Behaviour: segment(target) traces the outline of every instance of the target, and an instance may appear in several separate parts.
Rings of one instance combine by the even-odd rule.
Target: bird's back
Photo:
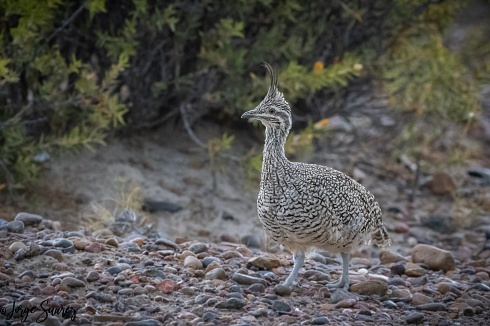
[[[388,235],[382,224],[382,215],[381,210],[373,195],[360,184],[343,173],[328,167],[311,164],[287,162],[270,176],[264,176],[267,181],[262,183],[258,201],[258,207],[259,217],[269,236],[293,250],[297,249],[306,250],[313,248],[325,249],[334,252],[343,252],[366,242],[372,238],[381,246],[387,246],[389,240]]]

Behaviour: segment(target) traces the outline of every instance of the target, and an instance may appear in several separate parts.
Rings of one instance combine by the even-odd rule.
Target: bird
[[[270,85],[266,95],[256,108],[243,113],[242,118],[259,120],[265,127],[265,138],[260,185],[257,201],[257,211],[258,217],[265,230],[266,236],[292,252],[294,265],[289,275],[282,285],[291,288],[306,258],[318,250],[325,250],[331,253],[340,254],[342,259],[342,273],[337,281],[327,284],[328,289],[336,290],[340,288],[349,291],[349,267],[351,250],[372,241],[383,249],[391,245],[391,239],[383,223],[381,208],[373,195],[362,185],[345,174],[330,167],[320,165],[289,161],[285,154],[285,143],[292,125],[291,107],[278,88],[278,75],[271,65],[263,63],[270,76]]]

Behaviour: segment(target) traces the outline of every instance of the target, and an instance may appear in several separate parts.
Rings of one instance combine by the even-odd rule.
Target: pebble
[[[159,238],[153,242],[157,245],[162,245],[178,250],[180,250],[180,246],[174,242],[166,238]]]
[[[265,291],[265,286],[263,284],[257,283],[249,286],[248,290],[253,293],[264,293]]]
[[[17,242],[12,243],[9,247],[9,249],[14,255],[18,250],[22,249],[26,249],[28,247],[22,242],[17,241]]]
[[[423,314],[419,312],[412,312],[404,318],[405,322],[408,324],[417,324],[423,322],[424,318],[424,314]]]
[[[246,235],[241,238],[241,243],[242,243],[247,246],[247,247],[252,248],[260,249],[262,245],[261,241],[254,235]]]
[[[410,277],[418,277],[422,276],[426,274],[426,270],[419,266],[419,265],[409,262],[407,263],[406,264],[404,274]]]
[[[217,279],[219,280],[223,280],[227,279],[227,276],[225,271],[221,268],[216,268],[209,271],[205,274],[205,279],[213,280]]]
[[[432,246],[424,244],[417,244],[412,250],[412,261],[415,263],[425,263],[430,269],[435,271],[442,270],[445,272],[455,269],[455,263],[453,254],[451,252]]]
[[[357,301],[359,299],[357,295],[343,289],[338,289],[331,295],[330,300],[331,304],[335,304],[343,300],[349,299],[353,299]]]
[[[248,260],[247,265],[248,266],[253,266],[258,268],[261,269],[271,270],[280,266],[281,265],[280,260],[274,257],[262,256],[256,256],[258,257],[253,257]]]
[[[71,288],[80,287],[85,287],[85,282],[73,277],[66,277],[62,280],[61,284],[65,285]]]
[[[234,298],[230,298],[225,301],[217,303],[215,307],[219,309],[240,309],[247,305],[247,301],[243,299]]]
[[[448,309],[446,305],[441,303],[427,303],[425,304],[417,305],[416,308],[420,310],[433,311],[447,311]]]
[[[281,300],[274,300],[272,304],[272,309],[276,311],[285,312],[290,312],[292,308],[291,307],[290,305],[285,302]]]
[[[74,243],[70,240],[62,238],[57,238],[53,240],[53,246],[63,248],[68,248],[74,246]]]
[[[204,322],[208,322],[219,319],[219,315],[213,312],[209,311],[205,312],[204,312],[201,317],[202,318]]]
[[[335,308],[348,308],[353,307],[356,303],[357,302],[356,300],[351,298],[352,299],[346,299],[342,300],[335,304]]]
[[[184,267],[186,267],[196,269],[202,269],[203,267],[203,265],[201,261],[195,257],[193,256],[187,256],[184,261]]]
[[[355,284],[352,285],[350,289],[352,292],[357,293],[363,295],[377,295],[382,296],[386,294],[388,290],[388,285],[386,282],[379,280],[369,280]]]
[[[95,271],[91,271],[87,274],[86,279],[89,282],[93,282],[99,279],[100,278],[100,274],[97,272]]]
[[[251,285],[257,283],[265,285],[263,286],[267,285],[266,281],[263,279],[247,275],[236,272],[233,276],[232,279],[236,282],[243,285]]]
[[[325,316],[320,316],[322,317],[316,317],[311,320],[311,324],[314,325],[325,325],[330,323],[330,322],[329,318]]]
[[[405,272],[406,268],[405,263],[396,263],[392,265],[390,269],[391,273],[395,275],[403,275]]]
[[[107,267],[106,272],[107,272],[112,275],[119,275],[117,274],[121,273],[122,269],[118,266],[112,266],[108,268]]]
[[[100,253],[103,249],[103,245],[97,242],[92,242],[88,244],[83,248],[86,252],[93,253]]]
[[[60,250],[56,249],[50,249],[45,252],[44,251],[44,255],[49,256],[55,259],[59,262],[63,262],[63,254]]]
[[[129,321],[124,324],[127,326],[158,326],[162,324],[157,320],[155,319],[143,319],[145,320],[133,321]]]
[[[279,284],[274,287],[274,293],[281,296],[286,296],[290,295],[292,291],[290,287],[285,286],[281,284]]]
[[[394,289],[391,294],[390,297],[391,300],[395,302],[409,302],[411,301],[413,297],[411,293],[408,289]]]
[[[110,238],[108,239],[104,242],[105,244],[110,246],[115,247],[117,248],[119,244],[119,243],[116,238]]]
[[[157,284],[157,289],[164,293],[165,294],[170,294],[175,290],[177,286],[175,282],[169,279],[166,279],[161,282]]]
[[[188,249],[190,251],[194,253],[194,254],[198,254],[203,252],[207,252],[208,251],[208,247],[206,244],[202,243],[195,243],[191,245],[190,245]]]
[[[19,212],[14,219],[14,221],[18,221],[22,222],[25,226],[33,226],[33,227],[37,226],[41,223],[43,219],[41,216],[33,214],[23,212]]]
[[[412,305],[416,306],[429,303],[433,303],[433,302],[432,298],[428,297],[429,296],[417,292],[413,294],[412,299]]]
[[[202,261],[203,267],[206,268],[212,263],[215,262],[220,265],[222,264],[221,260],[218,258],[210,256],[203,258]]]
[[[15,221],[15,220],[6,224],[6,227],[8,231],[12,233],[16,233],[20,234],[24,232],[24,223],[20,221]]]

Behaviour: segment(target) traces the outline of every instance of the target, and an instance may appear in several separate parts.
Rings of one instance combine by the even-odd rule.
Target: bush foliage
[[[353,0],[333,1],[267,0],[237,1],[232,4],[222,0],[185,1],[105,0],[68,1],[64,0],[5,0],[0,3],[0,105],[0,187],[15,188],[29,183],[39,173],[39,163],[58,153],[103,143],[108,133],[119,128],[129,131],[153,127],[179,114],[184,104],[191,124],[210,112],[220,117],[234,117],[257,104],[263,96],[267,85],[260,63],[265,60],[276,64],[280,69],[281,88],[290,102],[298,104],[300,112],[306,112],[300,101],[326,88],[335,91],[346,87],[349,81],[365,72],[363,67],[380,65],[384,67],[381,74],[396,106],[430,112],[438,112],[445,117],[459,120],[470,112],[477,112],[476,87],[469,68],[463,64],[464,53],[454,54],[441,43],[443,25],[451,20],[463,1]],[[453,97],[444,97],[449,87]]]

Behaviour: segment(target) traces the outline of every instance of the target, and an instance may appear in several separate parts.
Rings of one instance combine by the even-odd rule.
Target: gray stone
[[[260,240],[254,235],[246,235],[241,238],[241,243],[242,243],[248,247],[251,248],[255,248],[260,249],[262,245]]]
[[[206,312],[204,312],[201,318],[202,318],[204,322],[210,322],[210,321],[219,319],[219,315],[215,313],[208,311]]]
[[[231,298],[219,303],[214,306],[219,309],[240,309],[247,305],[247,301],[243,299],[233,298]]]
[[[257,283],[256,284],[252,284],[248,289],[250,292],[255,293],[261,293],[265,292],[265,286],[263,284]]]
[[[202,263],[204,268],[208,267],[212,262],[215,262],[219,264],[220,266],[222,263],[222,262],[219,258],[213,257],[206,257],[202,259]]]
[[[353,307],[356,303],[357,301],[355,299],[349,298],[351,299],[345,299],[338,302],[335,306],[335,308],[348,308]]]
[[[87,274],[86,279],[88,282],[92,282],[98,280],[100,278],[100,274],[96,271],[91,271]]]
[[[68,248],[74,246],[73,242],[70,240],[62,238],[57,238],[53,240],[53,246],[63,248]]]
[[[155,319],[143,319],[145,320],[133,321],[129,321],[124,324],[127,326],[158,326],[162,324],[157,320]]]
[[[19,212],[14,219],[14,221],[18,221],[22,222],[25,226],[35,226],[39,225],[42,221],[43,219],[41,216],[33,214],[23,212]]]
[[[164,238],[160,238],[154,241],[156,242],[153,242],[157,245],[165,245],[165,246],[173,248],[177,250],[180,250],[180,246],[178,245],[174,242],[168,239]]]
[[[428,303],[424,304],[418,305],[415,307],[420,310],[433,311],[447,311],[448,309],[448,308],[445,304],[439,303]]]
[[[245,285],[250,285],[258,283],[260,284],[267,285],[266,281],[263,279],[239,273],[235,273],[232,278],[234,281],[240,284]]]
[[[412,300],[412,296],[411,292],[407,289],[394,289],[390,295],[390,299],[395,302],[409,302]]]
[[[221,268],[215,268],[205,274],[205,279],[213,280],[214,279],[218,279],[223,280],[227,279],[227,276],[225,271]]]
[[[422,304],[431,303],[433,302],[432,298],[429,297],[421,293],[414,293],[412,297],[412,299],[411,304],[415,306],[422,305]]]
[[[285,286],[281,284],[279,284],[274,287],[274,292],[278,295],[282,296],[286,296],[290,295],[292,291],[290,287]]]
[[[322,325],[329,324],[330,322],[329,318],[325,316],[320,316],[322,317],[317,317],[312,319],[311,324],[314,325]]]
[[[190,251],[196,254],[203,253],[201,252],[206,252],[208,251],[208,247],[206,244],[202,243],[195,243],[191,245],[190,245],[188,249]]]
[[[6,226],[7,230],[12,233],[18,233],[20,234],[24,232],[24,223],[20,221],[14,221],[16,220],[9,222]]]
[[[285,302],[280,300],[274,300],[272,304],[272,309],[276,311],[285,312],[290,312],[291,310],[291,306]]]
[[[424,314],[423,314],[419,312],[413,312],[406,316],[404,319],[407,323],[408,324],[417,324],[423,322],[424,318]]]
[[[19,250],[22,249],[26,249],[27,247],[23,242],[17,241],[15,242],[14,242],[9,246],[9,250],[14,254]]]
[[[61,283],[62,284],[72,288],[79,287],[85,287],[85,282],[73,277],[64,277]]]
[[[186,267],[196,269],[202,269],[203,267],[202,262],[197,258],[193,256],[187,256],[184,261],[184,267]]]
[[[359,297],[355,294],[350,292],[343,289],[338,289],[331,295],[330,300],[331,304],[335,304],[341,301],[346,299],[350,299],[359,300]]]
[[[118,266],[113,266],[108,268],[107,267],[106,272],[107,272],[112,275],[116,275],[120,273],[123,270]]]

